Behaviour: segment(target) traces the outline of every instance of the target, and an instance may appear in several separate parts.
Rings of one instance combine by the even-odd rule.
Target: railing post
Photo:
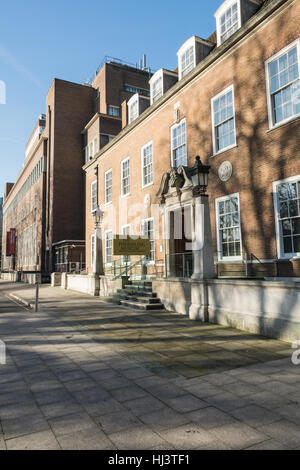
[[[39,295],[39,282],[37,278],[36,282],[36,286],[35,301],[35,312],[38,312]]]
[[[182,257],[183,269],[183,279],[185,276],[185,255],[186,254],[182,253]]]
[[[245,275],[248,279],[248,256],[246,252],[245,255]]]

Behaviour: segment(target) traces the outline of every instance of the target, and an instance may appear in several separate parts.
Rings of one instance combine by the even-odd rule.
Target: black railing
[[[172,277],[189,278],[193,275],[193,252],[186,252],[184,253],[179,253],[166,255],[166,259],[165,263],[166,269],[166,277],[168,278]]]
[[[127,276],[133,279],[145,278],[164,277],[164,264],[163,260],[159,260],[151,261],[146,260],[144,256],[142,257],[131,256],[129,261],[126,262],[126,258],[125,256],[119,259],[112,260],[112,262],[104,266],[105,275],[113,276],[115,279],[120,277]]]

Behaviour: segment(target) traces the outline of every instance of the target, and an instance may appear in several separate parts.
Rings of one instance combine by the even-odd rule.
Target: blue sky
[[[117,0],[113,1],[92,0],[85,2],[77,0],[53,0],[49,3],[38,0],[15,0],[11,2],[1,2],[0,11],[0,80],[6,83],[6,104],[0,104],[0,197],[3,193],[5,181],[14,182],[23,165],[25,157],[25,145],[40,114],[45,112],[45,96],[54,77],[81,83],[92,77],[106,54],[133,63],[137,63],[144,52],[147,56],[147,63],[155,70],[163,67],[173,69],[177,66],[176,52],[185,40],[194,34],[206,39],[215,29],[214,13],[223,1],[219,0],[187,0],[183,2],[178,0],[154,0],[147,2],[132,0]]]

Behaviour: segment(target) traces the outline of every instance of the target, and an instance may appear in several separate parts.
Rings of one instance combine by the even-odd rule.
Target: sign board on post
[[[132,236],[116,235],[113,241],[113,254],[116,256],[139,256],[150,255],[150,240],[147,238],[138,237],[133,239]]]

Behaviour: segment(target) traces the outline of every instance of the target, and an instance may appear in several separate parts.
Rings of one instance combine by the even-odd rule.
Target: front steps
[[[152,292],[152,282],[148,281],[128,281],[128,282],[123,289],[118,289],[116,294],[113,297],[114,303],[116,303],[125,306],[143,310],[160,310],[164,309],[164,305],[161,302],[159,298],[157,298],[157,294]]]

